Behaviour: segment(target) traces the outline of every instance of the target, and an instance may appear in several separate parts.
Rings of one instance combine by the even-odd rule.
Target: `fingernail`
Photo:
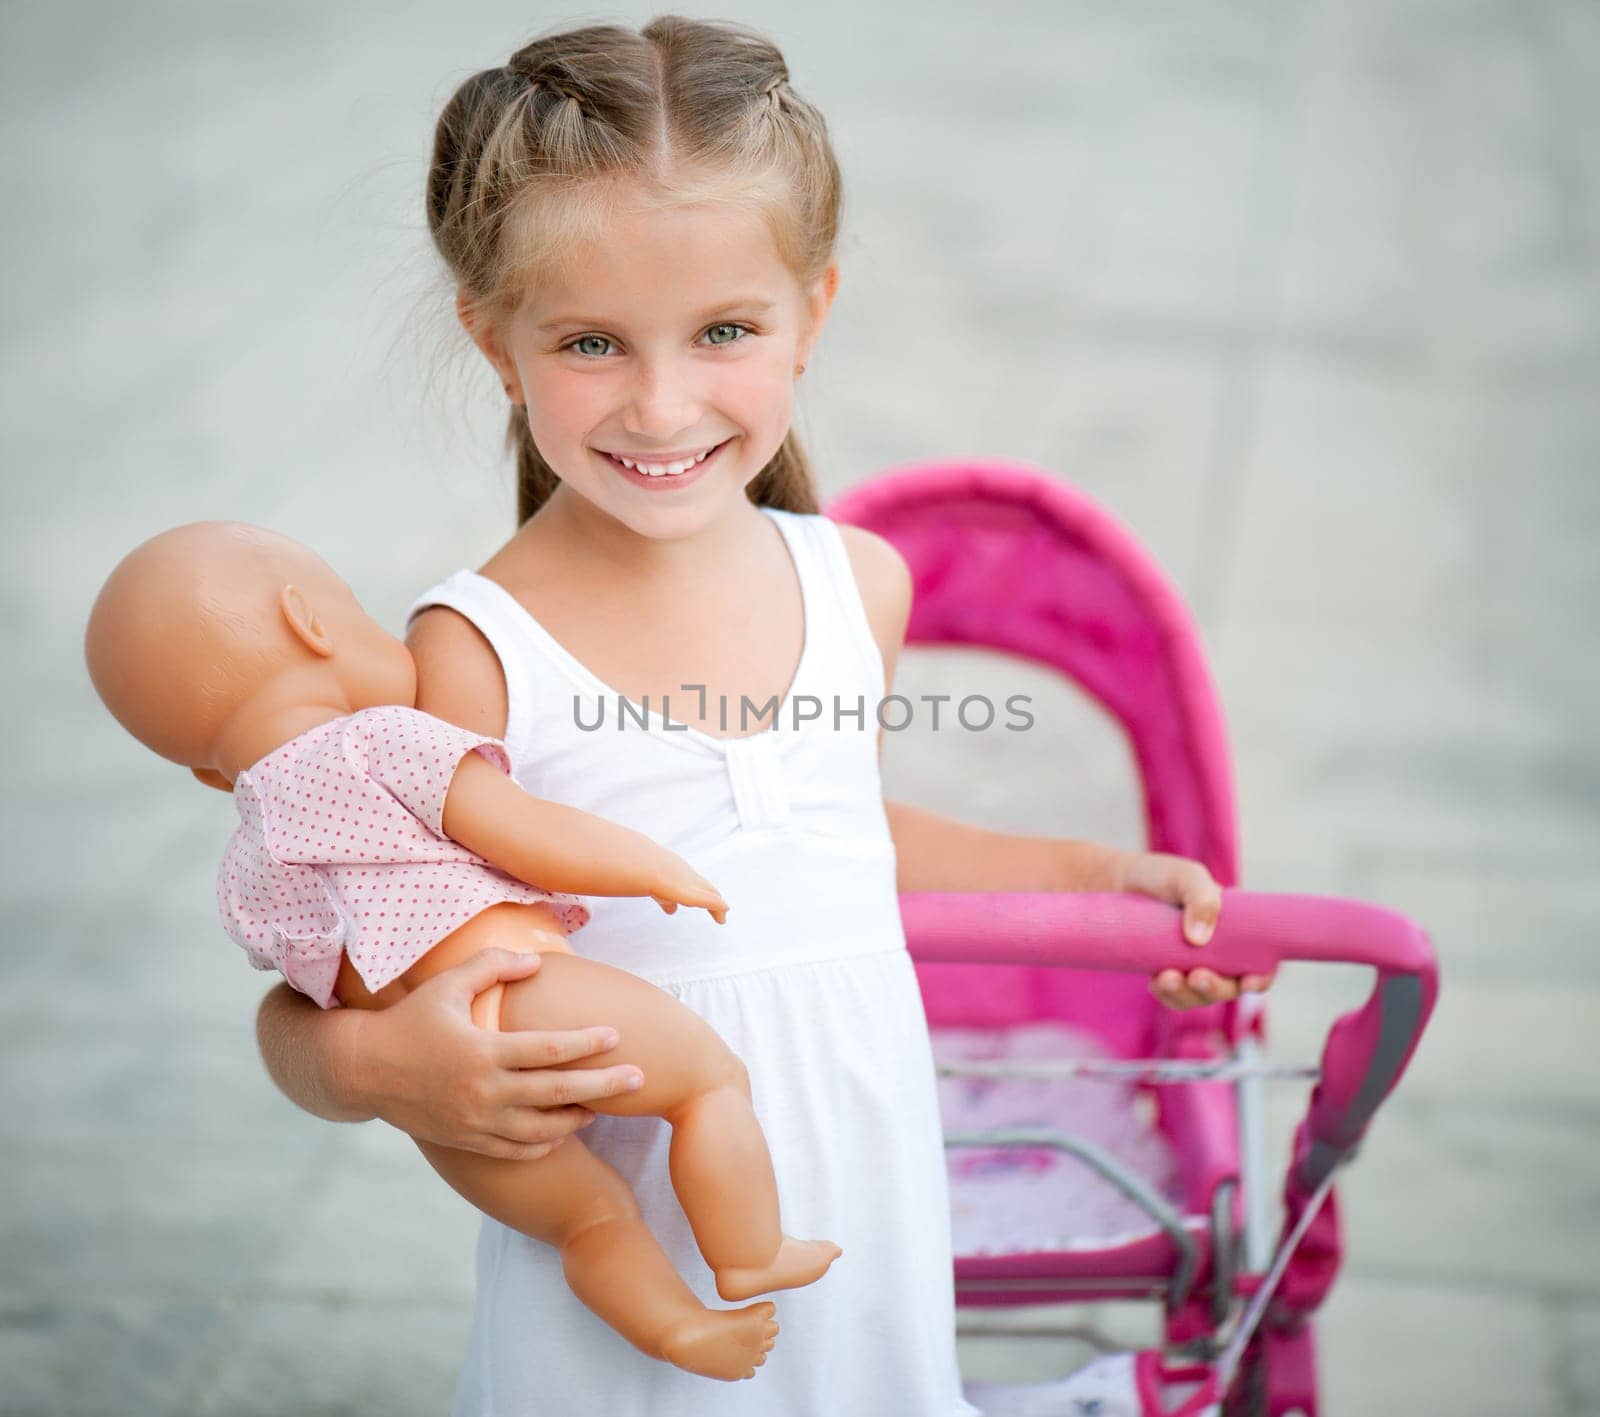
[[[618,1034],[614,1031],[608,1031],[601,1035],[601,1048],[608,1049],[616,1046],[620,1040]]]
[[[637,1091],[642,1087],[643,1083],[642,1075],[635,1074],[629,1080],[626,1086],[628,1091]]]
[[[1203,921],[1196,923],[1192,937],[1195,943],[1202,944],[1208,942],[1212,935],[1214,929],[1210,923]]]

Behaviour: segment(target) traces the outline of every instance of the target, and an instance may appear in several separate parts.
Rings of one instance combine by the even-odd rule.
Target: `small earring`
[[[795,372],[796,378],[804,374],[806,367],[805,363],[801,363],[797,367]]]

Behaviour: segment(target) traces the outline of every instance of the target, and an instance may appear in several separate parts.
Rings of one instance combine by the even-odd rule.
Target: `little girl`
[[[897,889],[1134,889],[1184,905],[1188,938],[1203,942],[1221,897],[1203,867],[1080,844],[980,832],[882,802],[873,707],[889,689],[909,610],[909,573],[887,542],[820,517],[809,466],[789,426],[794,390],[835,296],[840,177],[821,115],[792,89],[779,51],[739,26],[664,16],[638,31],[602,25],[546,36],[462,84],[439,119],[426,195],[430,229],[457,289],[460,316],[511,401],[522,529],[478,572],[458,572],[417,600],[411,632],[421,709],[505,741],[517,780],[536,793],[650,834],[716,880],[731,909],[726,927],[625,899],[595,899],[578,950],[646,977],[708,1020],[746,1064],[791,1231],[831,1236],[846,1252],[824,1285],[782,1296],[783,1341],[753,1383],[714,1386],[629,1350],[569,1294],[549,1251],[488,1219],[479,1233],[477,1314],[454,1408],[457,1415],[601,1412],[672,1417],[924,1417],[968,1413],[956,1367],[949,1213],[931,1048],[898,913]],[[654,1119],[599,1116],[584,1136],[624,1176],[674,1266],[710,1301],[709,1278],[669,1183],[666,1130]],[[264,1010],[263,1043],[276,1077],[293,1078],[285,1039]],[[1178,1003],[1212,991],[1198,975],[1171,987]],[[310,1066],[332,1071],[332,1050],[313,1040]]]

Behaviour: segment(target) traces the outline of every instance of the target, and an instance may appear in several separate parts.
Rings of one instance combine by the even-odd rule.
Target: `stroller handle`
[[[1297,1131],[1288,1189],[1307,1197],[1336,1165],[1354,1152],[1380,1103],[1392,1092],[1414,1052],[1437,997],[1437,962],[1428,936],[1404,915],[1376,905],[1329,897],[1226,890],[1214,935],[1203,948],[1184,940],[1178,908],[1141,896],[1118,894],[1035,893],[906,893],[899,900],[911,955],[918,963],[982,963],[1093,969],[1154,975],[1170,967],[1186,972],[1200,965],[1225,976],[1272,973],[1287,960],[1368,964],[1378,975],[1365,1006],[1337,1020],[1330,1030],[1307,1114]]]

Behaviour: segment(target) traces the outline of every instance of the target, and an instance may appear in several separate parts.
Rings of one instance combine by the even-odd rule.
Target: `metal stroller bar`
[[[945,1136],[945,1147],[976,1146],[1008,1146],[1049,1148],[1077,1156],[1146,1211],[1167,1235],[1179,1253],[1179,1262],[1170,1287],[1173,1308],[1185,1302],[1194,1281],[1197,1264],[1196,1246],[1179,1213],[1143,1180],[1107,1151],[1082,1138],[1045,1129],[1000,1129],[990,1132],[952,1132]]]
[[[1037,1080],[1077,1077],[1115,1078],[1153,1085],[1182,1084],[1197,1081],[1233,1082],[1248,1077],[1312,1080],[1321,1077],[1318,1065],[1259,1062],[1232,1059],[1216,1061],[1180,1059],[1151,1059],[1111,1061],[1052,1059],[1027,1062],[976,1060],[937,1064],[936,1071],[939,1076],[1012,1077]]]
[[[1285,1237],[1261,1286],[1251,1297],[1235,1331],[1216,1362],[1220,1388],[1225,1392],[1230,1384],[1251,1338],[1259,1325],[1296,1249],[1318,1213],[1339,1169],[1346,1157],[1328,1171],[1289,1234]]]
[[[1233,1334],[1221,1353],[1205,1372],[1199,1386],[1187,1400],[1169,1412],[1168,1417],[1216,1417],[1241,1364],[1249,1344],[1265,1315],[1271,1299],[1280,1284],[1297,1249],[1316,1217],[1333,1184],[1337,1170],[1349,1159],[1347,1154],[1333,1163],[1310,1197],[1302,1213],[1280,1245],[1270,1270],[1246,1307]]]

